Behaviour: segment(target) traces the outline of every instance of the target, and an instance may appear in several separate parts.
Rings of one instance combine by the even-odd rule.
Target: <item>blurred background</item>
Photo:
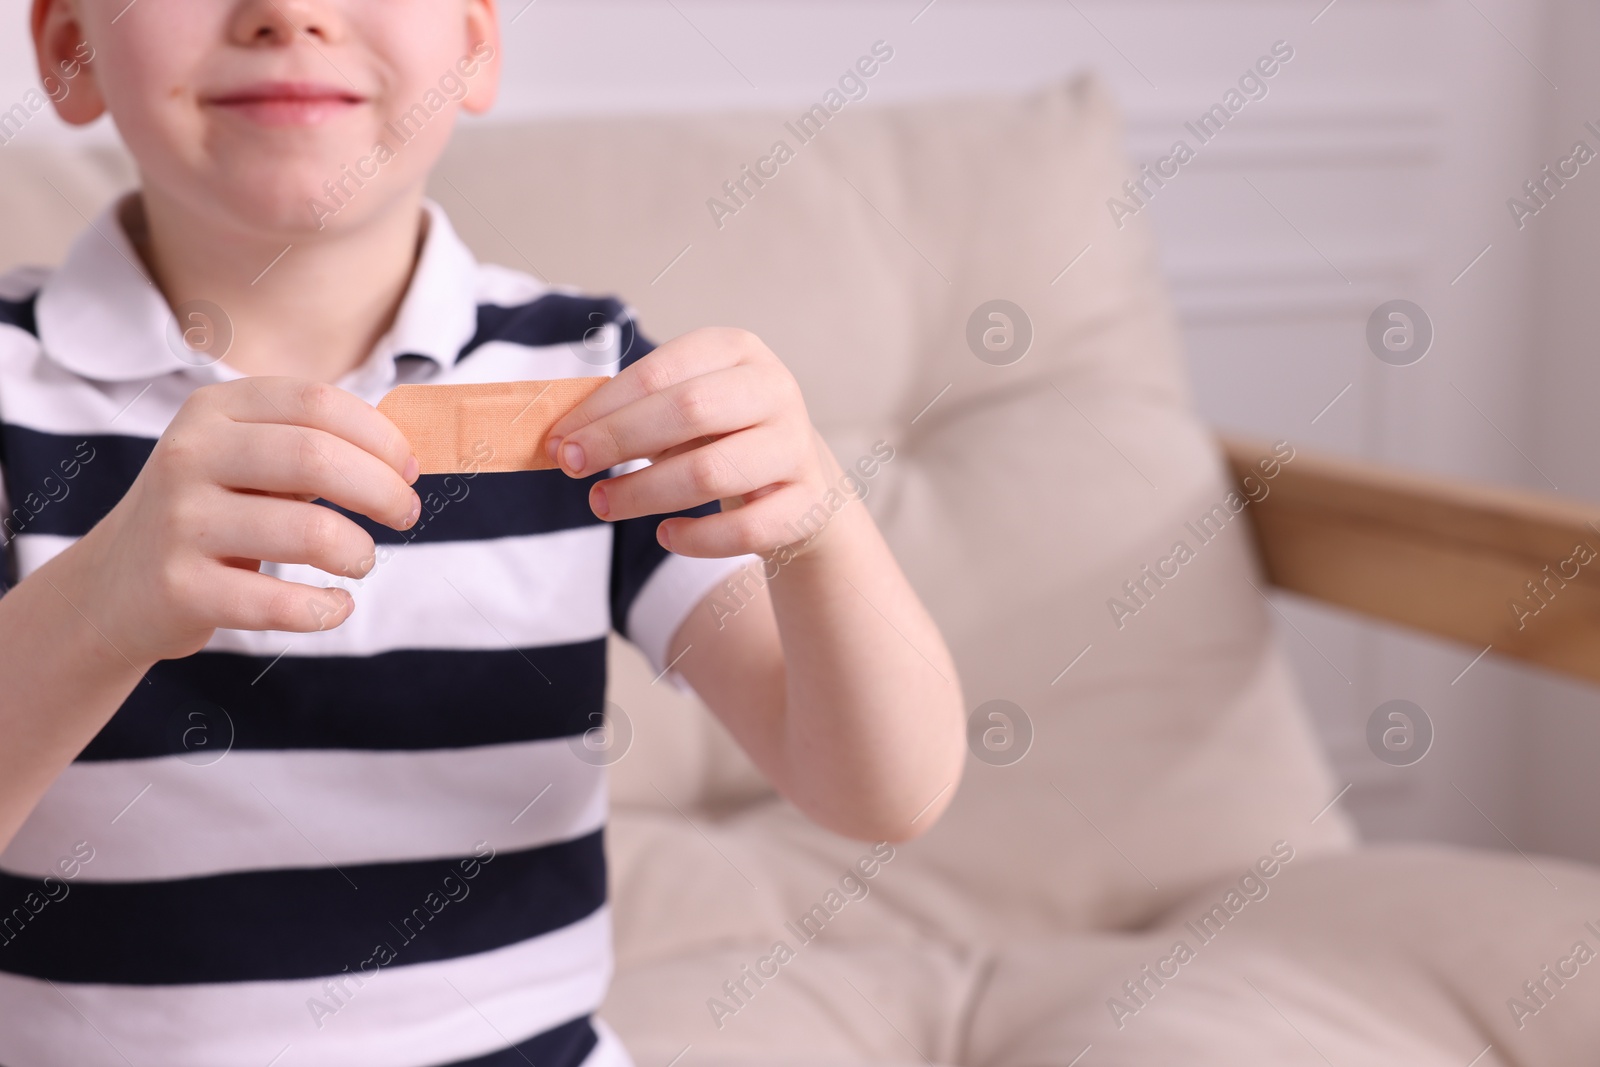
[[[1093,66],[1117,89],[1128,119],[1128,150],[1136,165],[1154,162],[1253,65],[1283,41],[1295,57],[1151,202],[1167,277],[1184,326],[1197,404],[1214,425],[1425,471],[1600,499],[1600,422],[1592,414],[1600,373],[1592,348],[1594,239],[1600,238],[1600,161],[1585,167],[1520,227],[1507,202],[1582,140],[1600,151],[1600,70],[1587,52],[1600,35],[1600,9],[1589,0],[1047,0],[725,0],[509,0],[502,11],[507,74],[498,111],[480,122],[544,115],[808,106],[876,39],[892,44],[896,57],[871,84],[872,103],[1030,88]],[[1277,593],[1278,623],[1355,816],[1370,839],[1431,839],[1600,860],[1600,691],[1303,602]],[[1419,703],[1434,722],[1434,748],[1413,767],[1387,767],[1366,748],[1364,723],[1377,705],[1399,697]],[[1431,352],[1414,366],[1392,367],[1375,360],[1364,339],[1369,315],[1393,298],[1419,303],[1437,332]],[[0,111],[39,85],[26,36],[26,0],[0,0]],[[115,136],[108,126],[68,132],[45,110],[10,140]]]

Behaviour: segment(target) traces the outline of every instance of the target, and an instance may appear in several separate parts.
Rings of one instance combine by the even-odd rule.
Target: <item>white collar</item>
[[[153,286],[118,218],[120,201],[107,206],[74,241],[63,264],[44,282],[35,307],[40,347],[49,358],[76,374],[99,381],[136,381],[181,371],[206,380],[227,380],[243,376],[225,363],[198,367],[177,357],[177,323],[162,294]],[[449,368],[476,331],[477,262],[434,201],[424,200],[429,225],[412,279],[391,328],[378,342],[367,360],[340,383],[359,380],[372,386],[395,380],[395,357],[413,354]]]

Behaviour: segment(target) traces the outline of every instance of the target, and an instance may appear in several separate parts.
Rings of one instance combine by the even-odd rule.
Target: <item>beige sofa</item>
[[[1375,497],[1299,450],[1270,468],[1282,492],[1247,510],[1212,433],[1192,414],[1179,341],[1142,215],[1117,228],[1104,204],[1127,175],[1114,107],[1088,78],[1022,99],[948,101],[888,110],[852,104],[804,146],[785,128],[786,114],[547,123],[461,130],[432,190],[480,255],[588,289],[621,292],[657,339],[712,322],[756,329],[796,371],[815,420],[846,464],[887,440],[894,449],[865,500],[953,647],[975,723],[967,775],[947,815],[921,840],[890,848],[842,840],[808,825],[770,791],[695,700],[653,679],[630,648],[614,649],[613,892],[619,969],[605,1013],[643,1067],[707,1064],[1317,1064],[1496,1065],[1594,1062],[1600,1054],[1600,973],[1574,945],[1600,951],[1600,871],[1541,857],[1357,845],[1273,634],[1262,585],[1307,585],[1304,547],[1323,525],[1282,505],[1318,477]],[[0,156],[0,261],[49,260],[130,174],[118,153],[17,147]],[[968,342],[974,311],[998,298],[1024,309],[1032,343],[1019,361]],[[733,200],[724,192],[782,138],[794,157]],[[1277,531],[1261,571],[1249,523]],[[1257,458],[1241,444],[1230,449],[1237,471]]]

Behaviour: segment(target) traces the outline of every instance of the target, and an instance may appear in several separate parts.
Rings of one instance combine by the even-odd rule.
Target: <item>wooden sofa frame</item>
[[[1275,586],[1363,614],[1464,643],[1476,654],[1489,650],[1594,682],[1600,682],[1600,506],[1554,495],[1491,487],[1402,472],[1389,467],[1297,450],[1292,462],[1279,465],[1260,501],[1248,505],[1266,577]],[[1261,497],[1263,481],[1258,464],[1273,457],[1271,444],[1222,434],[1222,448],[1240,488]]]

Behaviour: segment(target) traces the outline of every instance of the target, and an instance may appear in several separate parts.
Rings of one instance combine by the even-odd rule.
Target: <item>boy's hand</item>
[[[785,526],[826,494],[826,470],[836,464],[810,422],[798,384],[776,355],[754,335],[737,329],[701,329],[668,342],[619,373],[555,424],[549,436],[550,457],[570,476],[582,477],[637,458],[651,459],[650,467],[596,483],[589,497],[594,513],[607,521],[674,512],[721,498],[724,510],[718,515],[664,520],[656,535],[664,547],[684,556],[725,557],[750,552],[770,553],[795,540]]]
[[[216,628],[310,632],[340,624],[354,608],[349,592],[288,582],[259,573],[261,561],[310,565],[332,574],[360,579],[376,559],[373,538],[348,518],[311,500],[321,498],[401,530],[415,524],[420,508],[410,447],[393,423],[355,395],[323,383],[277,377],[253,377],[199,388],[186,400],[124,498],[76,546],[88,580],[79,586],[101,598],[96,615],[107,639],[125,654],[146,662],[185,656],[201,649]]]
[[[829,508],[825,534],[798,545],[791,525],[822,502],[844,474],[810,422],[796,380],[763,342],[741,330],[699,330],[669,342],[616,374],[551,428],[552,456],[568,474],[582,478],[635,459],[650,458],[651,466],[594,485],[590,505],[605,520],[666,513],[722,499],[721,514],[661,521],[656,534],[667,549],[686,556],[721,557],[754,551],[780,563],[782,579],[765,567],[732,581],[734,595],[712,588],[685,617],[660,653],[668,669],[677,669],[779,792],[828,829],[865,840],[906,840],[937,818],[961,774],[966,753],[959,679],[942,638],[864,507]]]

